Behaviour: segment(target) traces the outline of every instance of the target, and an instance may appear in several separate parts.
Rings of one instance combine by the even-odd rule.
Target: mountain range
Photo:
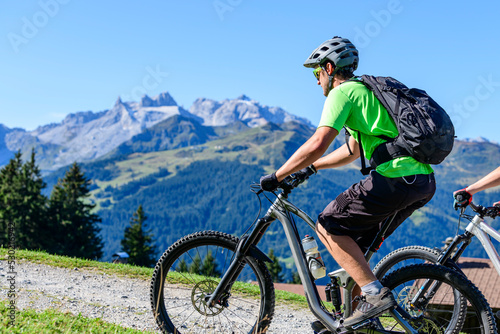
[[[15,151],[27,153],[35,146],[41,170],[52,171],[77,161],[84,162],[99,158],[109,153],[123,143],[144,132],[156,125],[174,116],[179,116],[196,121],[197,124],[208,126],[222,126],[238,122],[250,127],[262,125],[268,122],[281,123],[291,121],[309,122],[305,119],[290,114],[278,107],[272,107],[264,106],[244,95],[231,100],[216,101],[204,98],[197,99],[188,111],[178,105],[168,92],[164,92],[155,97],[143,96],[140,102],[131,101],[123,102],[119,97],[112,108],[98,112],[86,111],[69,114],[62,122],[41,126],[32,131],[26,131],[20,128],[10,129],[0,123],[0,166],[5,164]]]

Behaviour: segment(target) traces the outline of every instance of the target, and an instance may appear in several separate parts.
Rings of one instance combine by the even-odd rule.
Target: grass
[[[7,302],[0,301],[0,313],[1,319],[0,333],[48,333],[52,334],[61,333],[112,333],[121,334],[152,333],[154,332],[136,330],[105,322],[101,319],[88,318],[84,317],[80,314],[76,316],[70,313],[65,313],[49,309],[41,312],[36,312],[35,310],[27,309],[21,311],[17,311],[15,316],[14,325],[10,324],[11,319],[9,318],[10,312]]]
[[[56,267],[85,269],[96,272],[119,276],[123,276],[135,278],[150,279],[153,273],[153,269],[125,264],[116,264],[72,257],[52,255],[42,251],[16,250],[15,256],[18,261],[22,260],[34,263],[43,264]],[[0,258],[6,258],[8,249],[4,248],[0,248]]]

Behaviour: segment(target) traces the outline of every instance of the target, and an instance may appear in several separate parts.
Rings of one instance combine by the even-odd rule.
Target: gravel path
[[[100,274],[82,269],[76,269],[58,268],[49,266],[24,262],[16,264],[16,285],[18,299],[16,304],[19,309],[30,308],[39,310],[50,309],[56,309],[64,312],[68,311],[74,314],[80,313],[86,317],[100,318],[106,321],[141,330],[147,330],[159,332],[153,318],[149,302],[149,281],[138,279],[119,277],[114,275]],[[315,319],[309,310],[298,310],[291,308],[277,305],[274,318],[268,333],[284,333],[288,334],[297,333],[311,333],[310,323]],[[0,271],[1,287],[0,296],[1,300],[7,300],[8,281],[6,277],[8,270],[6,261],[0,261]]]

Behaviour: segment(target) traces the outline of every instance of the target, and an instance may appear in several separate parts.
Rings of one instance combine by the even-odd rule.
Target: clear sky
[[[447,109],[455,122],[458,138],[475,138],[481,136],[500,142],[499,112],[500,98],[500,3],[496,1],[414,1],[410,0],[358,1],[337,1],[185,0],[129,1],[25,0],[21,1],[2,1],[0,16],[0,124],[31,130],[46,123],[59,122],[69,113],[90,110],[95,112],[111,108],[119,95],[124,101],[137,100],[145,93],[152,96],[168,90],[178,104],[188,109],[196,98],[203,97],[218,100],[231,99],[244,94],[266,105],[279,106],[292,113],[307,118],[315,125],[319,121],[324,98],[310,70],[303,67],[303,62],[319,44],[335,35],[349,38],[360,50],[360,63],[357,74],[391,75],[409,86],[424,89]]]

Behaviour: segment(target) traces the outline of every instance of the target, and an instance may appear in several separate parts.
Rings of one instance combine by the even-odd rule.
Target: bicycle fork
[[[259,260],[267,262],[272,262],[267,255],[262,252],[255,246],[260,240],[271,223],[276,219],[267,215],[257,221],[256,225],[252,232],[249,236],[243,236],[238,243],[236,250],[230,265],[221,280],[212,294],[207,294],[205,297],[205,301],[208,307],[213,307],[217,304],[223,305],[224,307],[228,306],[227,300],[229,296],[229,291],[246,264],[244,258],[249,255]]]

